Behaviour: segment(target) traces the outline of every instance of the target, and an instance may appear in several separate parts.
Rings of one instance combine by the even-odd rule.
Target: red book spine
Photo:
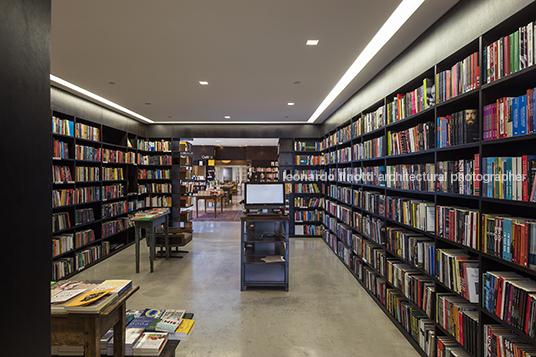
[[[522,158],[522,200],[526,202],[527,200],[528,202],[528,182],[529,184],[528,162],[527,155],[523,155]]]
[[[474,155],[474,190],[473,194],[477,196],[479,196],[480,192],[480,180],[476,179],[479,177],[480,173],[480,157],[478,153]]]

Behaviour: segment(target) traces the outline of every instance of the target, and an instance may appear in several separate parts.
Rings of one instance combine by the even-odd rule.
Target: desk
[[[207,205],[207,201],[213,201],[214,203],[214,218],[216,218],[217,208],[217,201],[220,200],[221,202],[221,212],[223,212],[223,208],[224,202],[223,203],[224,194],[220,194],[216,195],[193,195],[196,199],[196,218],[200,217],[199,216],[198,211],[198,201],[203,198],[205,205],[205,212],[206,214]]]
[[[110,328],[114,327],[114,357],[121,357],[125,356],[125,336],[126,314],[126,300],[139,289],[139,286],[134,286],[126,291],[125,293],[99,314],[59,313],[51,313],[51,345],[56,346],[66,345],[71,346],[84,346],[84,357],[100,357],[100,339]]]
[[[169,258],[169,211],[164,214],[154,218],[150,220],[132,219],[135,225],[135,240],[136,262],[136,273],[139,273],[140,247],[141,229],[146,229],[146,236],[148,240],[150,249],[150,272],[154,272],[155,246],[155,235],[154,231],[157,226],[164,224],[164,228],[166,253],[166,258]]]

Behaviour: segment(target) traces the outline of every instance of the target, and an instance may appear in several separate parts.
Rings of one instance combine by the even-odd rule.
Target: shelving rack
[[[491,157],[518,157],[536,152],[536,133],[484,141],[484,107],[497,102],[501,97],[517,97],[536,87],[536,65],[531,66],[489,83],[483,83],[481,73],[479,87],[470,88],[454,97],[434,102],[431,106],[398,121],[388,122],[378,128],[365,129],[363,117],[389,105],[398,94],[410,92],[421,86],[426,78],[432,79],[437,94],[437,76],[475,53],[479,68],[485,68],[484,49],[502,37],[510,34],[534,20],[531,16],[536,10],[536,4],[532,3],[526,8],[452,54],[405,85],[373,104],[350,120],[316,141],[328,162],[323,166],[328,175],[324,197],[323,238],[329,246],[421,355],[437,354],[437,338],[449,336],[456,340],[449,328],[438,323],[437,300],[432,299],[430,307],[419,308],[421,296],[413,296],[390,279],[392,262],[400,262],[430,283],[435,298],[442,294],[452,295],[474,310],[465,317],[464,323],[470,324],[469,314],[479,321],[473,336],[466,335],[464,345],[459,337],[454,345],[472,356],[485,356],[487,346],[485,325],[498,324],[518,336],[519,340],[536,347],[535,338],[487,310],[484,303],[483,276],[487,271],[512,271],[536,282],[536,270],[507,259],[508,254],[490,252],[486,242],[490,234],[483,226],[482,215],[522,217],[532,220],[536,217],[536,203],[486,197],[482,187],[469,186],[470,194],[461,194],[451,190],[440,190],[437,186],[409,187],[389,186],[383,180],[358,182],[340,179],[329,174],[366,172],[385,173],[388,166],[430,164],[437,174],[440,162],[465,160],[471,170],[477,168],[483,173],[485,159]],[[470,302],[465,294],[439,280],[437,272],[418,266],[399,251],[391,248],[389,236],[395,230],[403,230],[428,242],[432,257],[442,250],[459,250],[478,266],[479,293],[477,301]],[[454,146],[437,148],[435,130],[429,148],[406,154],[388,155],[393,148],[387,140],[390,134],[428,123],[437,124],[437,119],[465,109],[478,109],[479,136],[477,141]],[[392,309],[396,295],[408,302],[401,304],[415,315],[421,315],[427,324],[428,341],[420,341],[412,334],[411,321],[406,321]],[[429,223],[402,219],[393,216],[389,206],[397,200],[426,211],[426,207],[432,207],[427,218]],[[444,224],[439,218],[440,207],[446,207],[459,222],[466,222],[473,231],[456,231],[456,241],[452,231],[447,239],[439,228]],[[343,156],[355,146],[377,139],[378,153],[358,158]],[[283,170],[296,168],[289,161],[293,153],[288,149],[286,162],[280,164]],[[359,132],[352,131],[352,125],[361,127]],[[291,207],[292,214],[297,207]]]
[[[190,142],[183,138],[184,139],[177,139],[173,141],[173,204],[171,226],[183,229],[187,232],[192,232],[192,213],[191,208],[193,205],[193,194],[195,190],[195,181],[192,176],[192,147]]]
[[[278,161],[268,160],[252,160],[251,165],[248,169],[248,180],[251,182],[274,182],[279,180],[279,174]]]
[[[136,135],[61,113],[53,110],[52,151],[52,169],[56,172],[52,186],[53,230],[52,234],[53,254],[53,262],[52,279],[67,278],[80,270],[92,265],[132,243],[134,239],[134,232],[130,228],[128,214],[135,209],[136,186],[137,172],[134,151],[127,144],[135,139]]]
[[[146,138],[133,133],[97,123],[58,111],[52,111],[52,138],[51,163],[55,180],[52,184],[52,213],[53,224],[52,241],[53,260],[52,280],[67,279],[83,269],[97,263],[135,242],[128,215],[139,209],[158,207],[168,207],[173,209],[179,220],[171,222],[172,226],[184,227],[191,232],[191,223],[180,202],[185,201],[179,197],[177,207],[172,206],[176,194],[188,196],[181,184],[180,174],[184,177],[191,171],[191,163],[177,161],[177,176],[174,176],[174,158],[185,158],[191,150],[184,151],[179,139],[170,137]],[[177,142],[177,152],[173,149]]]

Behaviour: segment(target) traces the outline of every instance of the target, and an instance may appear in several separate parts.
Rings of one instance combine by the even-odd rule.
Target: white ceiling
[[[51,73],[157,122],[306,122],[325,97],[397,6],[401,0],[225,0],[52,0]],[[322,121],[370,79],[459,0],[427,0],[391,41],[387,49],[381,51],[317,122]],[[306,39],[319,39],[319,46],[305,46]],[[199,80],[208,80],[209,86],[200,86]]]
[[[195,138],[190,142],[195,146],[203,146],[201,145],[210,146],[236,147],[257,146],[278,146],[279,138],[215,138]]]

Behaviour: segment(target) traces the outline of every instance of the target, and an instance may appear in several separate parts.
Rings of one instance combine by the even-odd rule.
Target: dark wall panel
[[[51,87],[51,101],[50,106],[52,110],[56,110],[66,114],[71,115],[97,123],[102,124],[121,130],[130,132],[143,137],[146,136],[146,124],[130,118],[111,110],[77,96],[59,88]]]
[[[246,156],[248,160],[278,160],[278,148],[275,146],[255,146],[251,147],[247,146]]]
[[[216,147],[215,150],[215,160],[245,160],[247,159],[246,154],[246,148],[234,147]]]
[[[210,159],[214,159],[214,153],[215,147],[213,146],[192,146],[192,153],[193,159],[194,161],[199,160]]]
[[[170,124],[166,125],[149,125],[147,128],[147,136],[152,137],[169,136],[168,131],[172,130],[173,137],[184,138],[279,138],[310,137],[314,138],[323,136],[321,130],[321,125],[309,124],[283,124],[279,125],[271,124],[224,124],[220,125],[212,124],[184,124]]]
[[[0,227],[2,246],[0,250],[0,271],[2,275],[2,293],[0,297],[0,305],[3,309],[0,331],[2,343],[2,356],[50,356],[50,336],[51,220],[51,180],[50,158],[51,151],[50,86],[49,82],[50,66],[50,34],[51,2],[44,0],[2,0],[0,4],[0,114],[1,121],[0,140],[0,155],[2,159],[2,173],[0,180],[0,195],[4,206]]]

